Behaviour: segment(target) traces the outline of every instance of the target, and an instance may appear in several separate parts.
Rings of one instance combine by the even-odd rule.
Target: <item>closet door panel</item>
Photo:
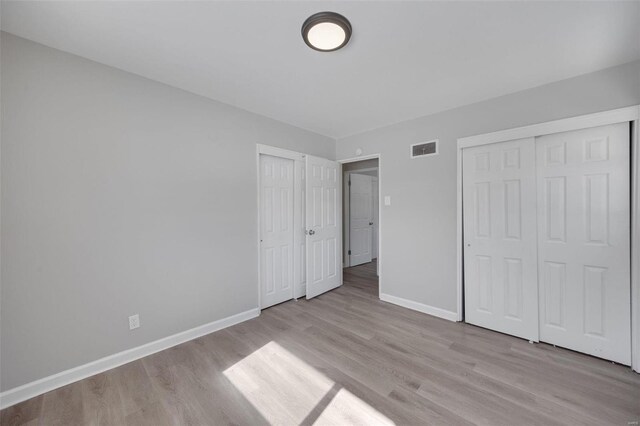
[[[625,364],[630,364],[630,214],[629,161],[629,123],[611,125],[550,135],[536,138],[536,153],[538,192],[538,250],[540,286],[540,340]]]
[[[463,151],[463,216],[464,238],[465,317],[467,322],[534,341],[538,341],[538,315],[537,296],[535,155],[533,139],[529,138],[507,142],[468,148]]]

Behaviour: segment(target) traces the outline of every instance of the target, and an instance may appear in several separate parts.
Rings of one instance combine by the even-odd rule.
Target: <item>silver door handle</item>
[[[308,233],[310,235],[314,235],[315,233],[315,231],[313,230],[309,230]]]

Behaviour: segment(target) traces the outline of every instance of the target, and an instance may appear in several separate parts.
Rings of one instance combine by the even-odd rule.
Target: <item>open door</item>
[[[341,177],[341,166],[336,162],[321,158],[307,155],[306,160],[306,222],[307,280],[306,298],[309,299],[342,285],[342,237],[341,214],[342,210]]]
[[[372,262],[372,231],[373,225],[372,176],[353,173],[350,174],[349,197],[349,220],[350,224],[349,229],[350,236],[349,239],[350,259],[349,266],[356,266],[362,264]]]

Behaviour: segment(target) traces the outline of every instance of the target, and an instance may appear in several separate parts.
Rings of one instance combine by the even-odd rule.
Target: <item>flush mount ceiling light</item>
[[[319,12],[306,19],[302,26],[302,36],[306,44],[313,49],[319,51],[328,52],[338,50],[347,44],[351,36],[352,30],[351,25],[345,17],[339,14],[332,12]]]

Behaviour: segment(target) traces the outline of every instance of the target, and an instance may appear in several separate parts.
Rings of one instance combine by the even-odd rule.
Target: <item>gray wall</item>
[[[632,105],[640,103],[640,61],[574,78],[386,127],[338,140],[337,145],[337,159],[353,158],[357,148],[362,148],[364,155],[381,153],[382,195],[391,195],[393,205],[384,207],[381,221],[382,249],[381,280],[384,293],[454,312],[456,308],[456,144],[457,138]],[[439,155],[416,159],[409,159],[410,144],[440,138]]]
[[[1,169],[2,211],[1,390],[6,390],[61,371],[151,341],[257,307],[257,234],[256,142],[333,158],[336,144],[330,139],[3,33],[1,37],[2,145]],[[142,328],[129,332],[127,316],[139,312]]]

